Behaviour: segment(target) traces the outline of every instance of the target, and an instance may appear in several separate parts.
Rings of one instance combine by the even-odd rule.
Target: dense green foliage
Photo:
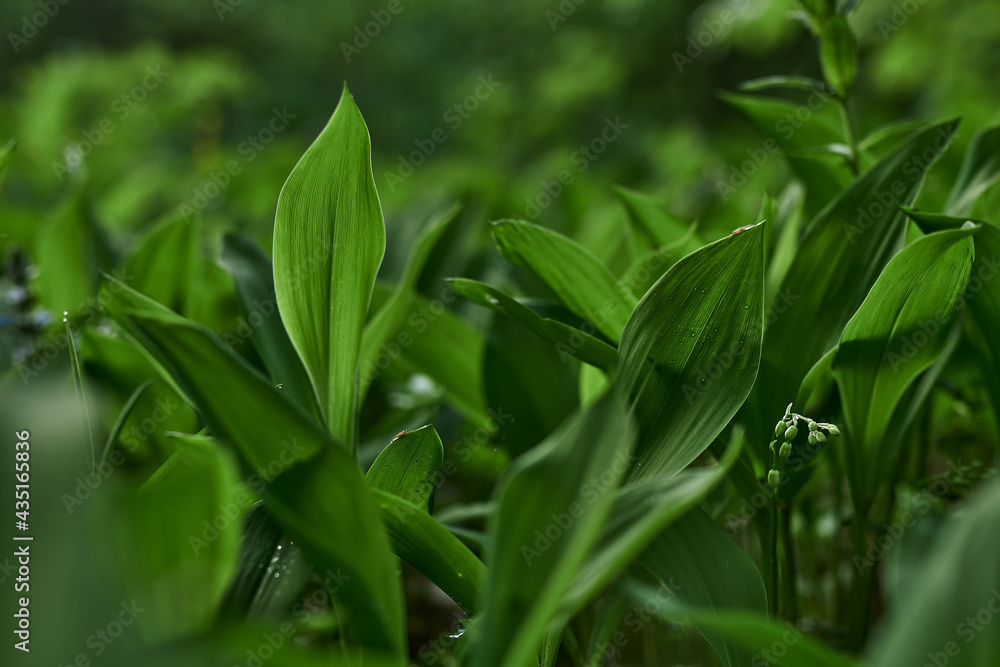
[[[824,0],[700,5],[669,53],[647,41],[679,10],[623,1],[604,8],[567,2],[539,13],[544,41],[526,26],[511,47],[485,42],[468,48],[512,56],[469,80],[459,61],[432,48],[445,29],[501,25],[506,9],[460,19],[450,3],[353,8],[336,50],[359,69],[337,99],[296,85],[329,47],[308,27],[325,16],[217,0],[210,12],[244,39],[267,33],[309,67],[272,70],[261,48],[248,60],[147,46],[117,53],[61,54],[34,66],[11,99],[0,163],[4,303],[0,308],[0,419],[4,436],[31,443],[32,654],[10,652],[25,664],[176,665],[464,665],[493,667],[697,664],[730,666],[997,665],[1000,654],[1000,497],[994,462],[1000,442],[1000,213],[1000,124],[980,98],[995,70],[981,60],[939,82],[923,54],[902,69],[892,43],[932,33],[923,4]],[[397,63],[408,72],[409,39],[425,48],[460,101],[435,118],[394,108],[394,89],[374,80]],[[122,22],[159,21],[156,37],[169,44],[190,8],[138,3]],[[605,54],[609,17],[626,27],[641,47]],[[115,120],[89,107],[139,70],[141,82],[111,104]],[[738,64],[728,49],[757,54],[755,65],[780,68],[793,52],[809,56],[782,74]],[[940,95],[922,104],[875,92],[883,82]],[[263,122],[237,107],[249,89],[265,100]],[[956,3],[956,21],[970,28],[983,18],[976,3]],[[717,99],[698,91],[702,72],[725,73]],[[651,110],[664,103],[682,107],[697,100],[667,124]],[[544,71],[524,75],[527,57],[553,57]],[[38,43],[12,32],[14,55]],[[0,461],[6,480],[24,455]],[[659,91],[664,66],[681,75]]]

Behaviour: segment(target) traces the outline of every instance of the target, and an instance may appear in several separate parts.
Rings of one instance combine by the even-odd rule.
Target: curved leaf
[[[309,373],[330,430],[337,439],[353,451],[356,443],[357,369],[364,325],[375,278],[385,250],[385,228],[371,166],[369,133],[363,119],[345,85],[340,102],[326,127],[298,162],[280,192],[275,220],[273,254],[275,286],[278,306],[289,335]]]
[[[759,363],[763,315],[763,222],[702,248],[679,261],[643,297],[626,326],[618,354],[619,380],[636,414],[639,431],[636,462],[629,480],[676,474],[697,457],[723,429],[742,404],[754,383]]]
[[[845,457],[857,504],[864,508],[870,503],[894,455],[884,444],[887,428],[901,396],[913,380],[936,360],[945,346],[950,324],[968,280],[974,255],[972,235],[978,229],[971,225],[967,228],[940,232],[920,238],[905,248],[888,263],[855,315],[846,326],[832,363],[832,370],[839,387],[849,434],[847,440],[852,452]]]
[[[605,266],[590,252],[567,237],[537,225],[518,220],[502,220],[491,224],[490,231],[495,243],[503,256],[513,263],[531,270],[549,285],[570,310],[594,325],[611,340],[617,343],[635,303],[634,297],[617,286],[614,278]]]
[[[370,487],[395,495],[417,506],[430,510],[430,505],[441,469],[444,453],[441,440],[432,424],[402,433],[389,443],[376,458],[365,477]]]

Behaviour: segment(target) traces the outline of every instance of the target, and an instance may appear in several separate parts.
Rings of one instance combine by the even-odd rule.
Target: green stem
[[[770,551],[771,563],[770,594],[768,597],[769,609],[769,613],[772,618],[776,618],[778,614],[779,576],[778,544],[779,536],[779,512],[778,505],[777,490],[774,490],[774,494],[771,499],[771,510],[770,533],[771,550]]]
[[[849,612],[850,618],[850,645],[856,650],[860,650],[866,641],[869,627],[874,565],[866,563],[868,512],[856,510],[852,522],[853,555],[852,562],[853,577],[852,581]]]
[[[781,515],[782,546],[785,554],[785,567],[784,588],[785,594],[784,603],[787,619],[794,623],[798,620],[797,598],[796,565],[794,546],[791,533],[791,522],[792,514],[790,504]]]
[[[842,98],[838,96],[837,99],[843,121],[846,141],[850,151],[850,156],[848,159],[848,164],[853,176],[857,177],[860,172],[860,154],[858,146],[858,136],[856,118],[850,100]]]

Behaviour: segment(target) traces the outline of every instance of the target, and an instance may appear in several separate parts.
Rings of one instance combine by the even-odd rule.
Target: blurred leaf
[[[763,223],[718,240],[680,260],[655,284],[637,306],[626,327],[618,354],[621,384],[635,412],[639,429],[637,459],[628,480],[676,474],[703,452],[742,405],[757,375],[763,322]]]
[[[775,89],[790,89],[808,92],[819,91],[829,92],[827,84],[820,80],[804,76],[779,76],[764,77],[746,81],[739,84],[738,89],[743,92],[757,92]]]
[[[112,494],[105,499],[101,529],[114,566],[113,576],[126,588],[122,594],[135,599],[142,612],[133,614],[145,639],[150,643],[174,640],[206,629],[214,621],[216,610],[234,573],[239,552],[240,512],[235,465],[221,450],[204,438],[177,437],[178,452],[141,489],[127,489],[116,476]]]
[[[265,503],[284,528],[299,539],[301,548],[321,570],[342,571],[345,577],[337,596],[351,612],[352,625],[362,643],[375,648],[399,651],[402,644],[401,596],[387,539],[380,526],[377,510],[356,462],[318,423],[250,366],[227,351],[221,339],[123,286],[121,299],[130,306],[128,315],[163,364],[184,389],[214,433],[234,445],[247,462],[259,486],[265,482]]]
[[[280,192],[275,220],[273,260],[277,303],[289,335],[311,377],[329,429],[352,452],[357,439],[356,415],[358,398],[357,371],[363,330],[374,281],[385,250],[385,227],[372,173],[368,129],[346,86],[329,123],[299,161]]]
[[[71,319],[81,316],[85,318],[90,308],[96,306],[96,294],[98,271],[96,231],[86,197],[81,189],[59,206],[49,219],[39,225],[35,242],[38,273],[35,283],[42,305],[53,313],[53,319],[58,321],[65,311]]]
[[[773,426],[797,391],[805,375],[822,356],[837,344],[844,327],[868,293],[882,269],[901,245],[906,226],[897,204],[911,202],[919,190],[927,170],[938,155],[945,150],[957,126],[956,120],[930,126],[913,136],[904,146],[862,175],[808,225],[796,257],[779,290],[787,298],[781,309],[773,306],[764,342],[759,379],[745,409],[749,437],[756,446],[755,454],[758,461],[764,461]]]
[[[365,476],[370,487],[395,495],[417,506],[432,511],[433,492],[436,488],[444,456],[443,445],[433,425],[427,425],[414,430],[404,432],[391,441],[375,460]]]
[[[1000,569],[996,564],[996,555],[1000,550],[1000,478],[986,482],[963,502],[960,509],[951,513],[944,523],[914,576],[919,585],[910,587],[901,593],[897,604],[890,609],[869,650],[869,663],[879,667],[915,664],[952,664],[955,657],[961,655],[954,663],[969,667],[985,667],[994,665],[1000,652],[1000,625],[989,622],[1000,608]]]
[[[370,384],[376,373],[376,361],[384,345],[404,325],[407,315],[411,312],[419,278],[431,253],[442,236],[459,216],[462,207],[455,204],[432,219],[418,237],[408,258],[402,277],[388,298],[367,324],[364,330],[359,361],[359,403],[363,401]]]
[[[647,585],[632,583],[628,586],[629,593],[639,602],[656,609],[660,618],[673,622],[690,621],[700,629],[713,631],[733,644],[741,646],[745,655],[753,655],[753,661],[746,664],[778,664],[784,667],[851,667],[856,664],[851,658],[836,652],[800,630],[790,622],[780,625],[764,616],[743,612],[730,611],[713,613],[694,608],[664,599],[664,593]]]
[[[997,182],[1000,177],[1000,126],[994,126],[977,132],[966,153],[961,169],[945,206],[945,212],[956,217],[964,216],[969,214],[979,196]]]
[[[846,98],[852,93],[856,71],[857,61],[857,48],[855,38],[845,16],[839,14],[832,17],[825,22],[821,37],[821,62],[825,78],[841,97]]]
[[[549,285],[549,286],[570,309],[617,343],[635,304],[635,296],[617,286],[614,278],[607,269],[594,255],[565,236],[531,223],[517,220],[503,220],[491,224],[491,234],[500,252],[508,261],[531,270]]]
[[[0,186],[4,181],[14,154],[14,150],[16,146],[16,139],[11,139],[2,147],[0,147]]]
[[[977,228],[971,227],[928,235],[907,246],[887,264],[866,298],[846,327],[833,360],[832,369],[840,389],[843,409],[849,431],[847,439],[851,452],[845,458],[856,506],[868,508],[896,453],[884,446],[885,433],[901,396],[913,380],[936,360],[944,348],[950,324],[968,280],[974,254],[972,236]]]
[[[591,547],[596,543],[603,522],[614,499],[614,490],[628,466],[628,458],[635,436],[627,412],[613,392],[585,412],[574,416],[536,448],[514,461],[497,488],[498,509],[491,523],[491,543],[486,557],[490,567],[483,613],[482,640],[478,648],[476,665],[504,665],[512,667],[529,664],[538,651],[549,624]]]
[[[753,560],[700,508],[695,508],[670,526],[654,540],[637,560],[680,599],[696,607],[707,611],[732,610],[746,610],[767,616],[767,602],[764,584]],[[699,628],[716,651],[725,666],[753,666],[753,655],[741,646],[709,628]]]
[[[657,477],[640,481],[619,490],[597,546],[576,578],[561,607],[561,616],[566,618],[577,613],[590,602],[639,556],[649,544],[671,524],[699,503],[727,474],[739,457],[740,447],[732,446],[717,465],[706,468],[685,470],[672,477]]]
[[[621,201],[633,226],[650,240],[655,247],[671,246],[685,255],[701,247],[702,242],[697,236],[690,234],[690,227],[669,214],[655,201],[647,195],[617,185],[614,190]],[[672,246],[680,242],[680,247]]]
[[[270,373],[272,383],[320,421],[323,413],[317,404],[315,394],[307,373],[285,329],[277,310],[276,296],[271,262],[266,253],[249,238],[241,235],[226,235],[222,262],[232,275],[243,309],[243,316],[251,331],[250,339]]]
[[[615,349],[610,345],[591,335],[556,320],[543,317],[535,311],[493,287],[477,281],[461,278],[450,278],[447,283],[459,294],[481,305],[492,309],[516,320],[547,341],[554,344],[563,360],[570,355],[605,371],[615,362]]]

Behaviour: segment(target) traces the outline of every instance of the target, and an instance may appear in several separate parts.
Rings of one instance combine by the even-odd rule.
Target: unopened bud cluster
[[[769,486],[775,489],[779,486],[781,473],[780,471],[791,452],[793,442],[799,432],[798,425],[800,421],[805,422],[808,432],[808,442],[812,445],[826,442],[829,436],[840,436],[840,429],[834,424],[817,422],[812,419],[792,412],[791,402],[786,409],[785,415],[776,425],[774,431],[774,438],[771,442],[769,447],[771,454],[771,467],[767,477]]]

